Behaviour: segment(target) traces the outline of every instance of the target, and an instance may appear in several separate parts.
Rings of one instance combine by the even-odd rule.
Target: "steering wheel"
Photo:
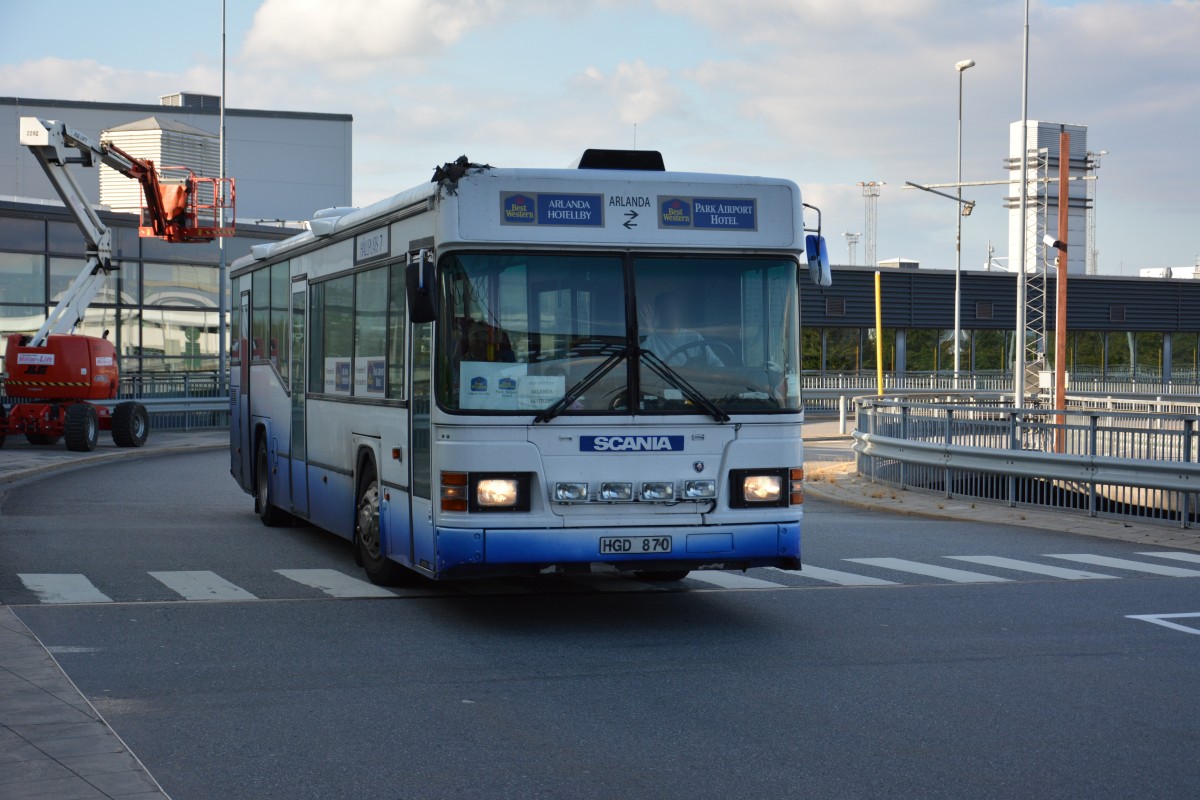
[[[738,360],[732,348],[727,344],[721,341],[715,340],[705,340],[701,339],[687,343],[676,348],[661,359],[669,364],[672,358],[681,353],[700,347],[708,347],[720,351],[728,356],[728,359],[722,358],[723,362],[727,367]],[[718,358],[721,358],[721,353],[717,353]]]

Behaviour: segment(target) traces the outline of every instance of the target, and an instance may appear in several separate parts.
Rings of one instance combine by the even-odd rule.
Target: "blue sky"
[[[376,0],[227,2],[227,6],[227,95],[231,107],[348,113],[354,115],[354,202],[361,205],[427,180],[434,165],[463,155],[503,166],[567,166],[585,147],[627,147],[636,145],[663,151],[669,168],[782,176],[795,180],[821,209],[836,261],[845,260],[843,232],[863,230],[863,203],[858,181],[886,181],[878,205],[877,256],[915,258],[927,267],[953,267],[955,210],[947,200],[900,188],[904,183],[953,181],[958,80],[953,63],[971,57],[979,64],[964,75],[963,179],[1002,179],[1009,124],[1020,118],[1023,0],[724,0],[575,0]],[[1103,274],[1136,274],[1140,267],[1190,267],[1200,255],[1200,160],[1196,144],[1200,114],[1200,1],[1062,0],[1032,3],[1029,118],[1089,125],[1089,150],[1107,149],[1097,186],[1099,267]],[[106,7],[66,0],[47,9],[19,0],[0,0],[0,95],[154,103],[159,95],[183,89],[214,93],[220,89],[220,1],[200,0],[183,6],[129,0]],[[979,204],[963,227],[963,267],[981,269],[989,240],[1005,256],[1008,224],[1000,187],[964,191]]]

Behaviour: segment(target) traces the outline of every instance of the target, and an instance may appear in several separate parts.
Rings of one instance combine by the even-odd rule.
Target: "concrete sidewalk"
[[[0,796],[8,800],[112,798],[127,800],[168,797],[161,787],[64,673],[50,653],[9,609],[0,605]]]
[[[159,784],[69,679],[51,654],[7,606],[0,605],[0,796],[6,800],[85,800],[89,798],[117,798],[131,800],[168,797]],[[185,432],[153,432],[144,447],[135,449],[120,448],[105,440],[91,453],[70,452],[63,446],[36,446],[10,436],[0,450],[0,495],[14,483],[101,463],[228,447],[228,433],[222,429]],[[5,527],[0,513],[0,536]]]

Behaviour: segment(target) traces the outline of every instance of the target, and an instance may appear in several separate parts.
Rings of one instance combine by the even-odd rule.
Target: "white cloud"
[[[674,83],[670,71],[665,68],[648,66],[641,58],[631,62],[619,63],[610,76],[593,66],[586,68],[575,84],[580,91],[597,93],[613,106],[620,120],[628,125],[644,123],[660,116],[681,115],[685,113],[683,93]]]
[[[243,56],[250,62],[275,65],[318,64],[335,75],[360,78],[374,70],[403,61],[413,62],[439,54],[472,31],[560,7],[547,0],[348,0],[331,3],[326,0],[265,0],[254,16],[253,24],[244,41]]]
[[[160,96],[184,90],[219,93],[220,73],[206,66],[196,66],[177,72],[148,71],[115,68],[92,59],[73,60],[55,57],[46,57],[16,64],[0,64],[0,93],[20,97],[92,101],[157,103]]]

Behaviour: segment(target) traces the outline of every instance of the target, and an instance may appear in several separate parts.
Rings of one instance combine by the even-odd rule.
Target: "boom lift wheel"
[[[113,410],[111,422],[111,432],[114,443],[120,447],[141,447],[147,440],[150,425],[147,411],[142,404],[134,402],[124,402],[117,405]]]
[[[258,440],[255,467],[255,511],[264,525],[268,527],[283,527],[291,524],[292,516],[287,512],[272,504],[272,498],[270,492],[270,468],[265,437]]]
[[[67,406],[65,417],[64,434],[67,449],[79,452],[89,452],[94,450],[97,444],[99,426],[95,407],[87,403],[75,403]]]

